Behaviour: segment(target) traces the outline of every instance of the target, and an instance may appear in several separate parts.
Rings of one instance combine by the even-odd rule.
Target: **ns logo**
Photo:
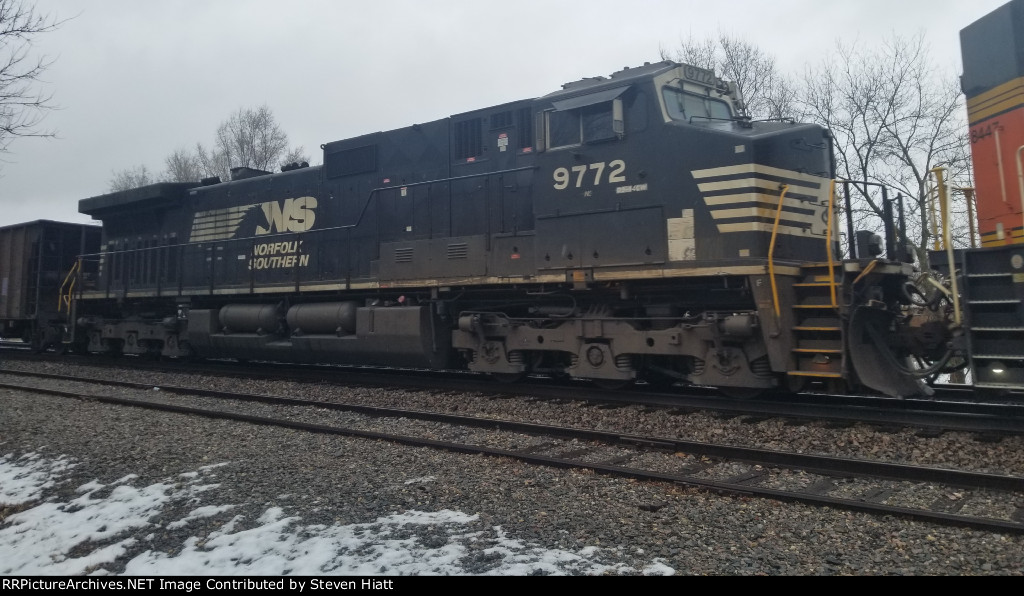
[[[317,198],[307,196],[306,197],[292,198],[287,199],[282,203],[278,201],[272,201],[264,203],[260,206],[265,217],[265,224],[257,224],[255,234],[260,235],[288,232],[303,232],[312,228],[316,219],[315,212],[317,205]]]

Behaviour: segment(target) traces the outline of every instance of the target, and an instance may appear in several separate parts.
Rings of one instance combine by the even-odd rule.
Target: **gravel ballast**
[[[396,513],[453,511],[476,517],[468,524],[482,536],[500,535],[545,550],[586,553],[598,566],[523,564],[508,571],[486,537],[475,542],[460,562],[459,573],[603,573],[626,574],[657,573],[739,575],[884,574],[1024,574],[1024,538],[734,495],[717,495],[685,487],[604,477],[592,473],[533,466],[499,458],[455,454],[361,439],[330,436],[57,398],[4,389],[0,391],[0,453],[14,458],[33,453],[54,459],[62,456],[76,462],[41,500],[72,500],[78,488],[92,482],[107,485],[134,473],[136,486],[155,484],[222,463],[206,473],[215,486],[185,504],[162,511],[115,562],[100,565],[89,572],[124,574],[128,562],[149,550],[174,555],[193,537],[201,539],[239,514],[252,525],[273,507],[308,524],[338,525],[367,523]],[[910,430],[886,432],[858,425],[841,430],[815,424],[795,427],[773,419],[751,425],[702,413],[680,416],[639,407],[604,410],[577,404],[549,404],[528,400],[390,390],[208,378],[203,386],[226,385],[233,389],[385,405],[443,409],[505,418],[623,430],[628,432],[771,446],[791,451],[832,453],[1016,474],[1024,472],[1024,450],[1018,437],[987,444],[954,432],[935,438],[919,438]],[[235,505],[231,511],[179,524],[198,505]],[[428,546],[443,544],[448,538],[423,525],[417,540]],[[157,384],[173,381],[128,371],[105,373]],[[5,363],[4,367],[54,367],[67,372],[67,366]],[[182,377],[175,384],[201,384],[196,378]],[[397,572],[384,567],[368,571],[383,574]]]

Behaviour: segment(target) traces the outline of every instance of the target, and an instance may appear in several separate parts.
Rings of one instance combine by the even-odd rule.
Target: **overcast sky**
[[[723,2],[687,0],[514,0],[499,2],[484,0],[297,0],[293,2],[262,0],[35,0],[38,10],[67,21],[56,31],[36,38],[36,50],[57,60],[44,76],[60,110],[48,114],[43,126],[57,131],[58,139],[16,139],[0,166],[0,226],[43,218],[67,221],[89,221],[77,212],[77,200],[106,192],[114,171],[144,165],[156,174],[164,170],[164,158],[175,149],[211,144],[217,125],[238,108],[268,105],[294,145],[303,145],[315,164],[321,162],[319,146],[327,142],[430,120],[510,101],[540,96],[559,89],[562,83],[659,60],[659,48],[671,49],[689,35],[702,38],[722,31],[751,41],[776,56],[784,72],[799,73],[833,50],[837,39],[872,44],[895,32],[905,37],[924,32],[937,66],[960,75],[959,31],[1007,0],[738,0]]]

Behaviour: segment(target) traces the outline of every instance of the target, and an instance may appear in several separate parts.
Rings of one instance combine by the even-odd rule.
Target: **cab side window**
[[[585,143],[592,143],[610,140],[617,138],[613,126],[613,115],[612,102],[606,102],[606,103],[581,109],[583,139]]]
[[[550,111],[546,113],[548,148],[553,149],[610,141],[621,137],[624,131],[621,100],[617,98],[613,100],[571,109]]]
[[[581,127],[580,110],[571,110],[569,111],[557,111],[548,113],[548,124],[549,146],[554,149],[555,148],[580,145],[582,132]]]

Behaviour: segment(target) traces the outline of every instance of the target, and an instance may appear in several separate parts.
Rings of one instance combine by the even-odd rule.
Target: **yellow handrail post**
[[[935,200],[936,194],[933,190],[931,183],[931,178],[928,179],[927,196],[928,202],[932,236],[933,240],[933,250],[937,251],[940,249],[939,242],[939,226],[937,219],[935,205]]]
[[[67,305],[70,313],[70,306],[73,289],[77,280],[77,274],[81,269],[82,263],[82,259],[78,258],[66,276],[62,284],[58,294],[58,313],[62,312],[65,305]],[[67,293],[64,292],[67,287]]]
[[[836,181],[833,179],[830,185],[828,207],[828,212],[826,238],[827,259],[830,277],[829,281],[831,296],[831,303],[833,308],[837,307],[836,283],[835,279],[833,253],[832,240],[832,236],[834,213],[834,201]]]
[[[971,187],[963,187],[958,189],[964,194],[968,219],[970,238],[971,244],[971,248],[977,248],[976,212],[975,189]]]
[[[1022,219],[1022,232],[1024,232],[1024,167],[1022,167],[1021,158],[1021,152],[1024,151],[1024,144],[1016,150],[1016,159],[1019,185],[1020,189],[1020,196]],[[1012,230],[1011,232],[1011,242],[1012,240]]]
[[[949,216],[950,208],[948,195],[943,177],[944,167],[937,167],[930,171],[935,175],[941,212],[943,241],[947,255],[949,267],[949,275],[951,282],[951,291],[954,308],[954,322],[959,327],[961,323],[961,318],[954,250],[949,222]]]
[[[777,285],[774,268],[774,253],[778,230],[781,218],[782,209],[785,197],[789,189],[789,185],[783,184],[781,187],[780,197],[776,212],[770,243],[768,258],[769,273],[770,279],[775,313],[778,320],[781,316],[781,311],[779,303]]]

